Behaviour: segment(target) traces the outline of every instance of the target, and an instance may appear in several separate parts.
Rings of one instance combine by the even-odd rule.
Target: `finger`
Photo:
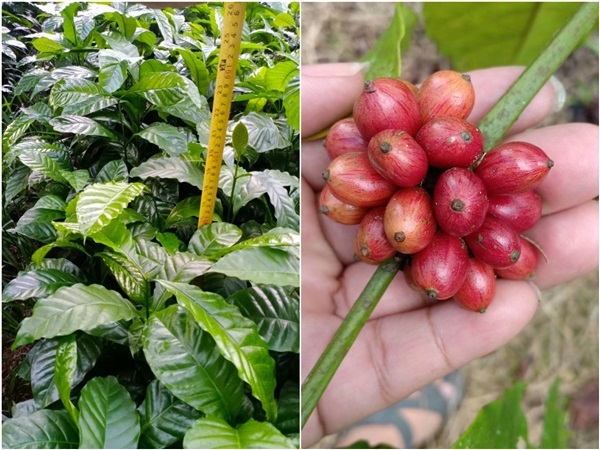
[[[363,64],[357,63],[341,63],[337,64],[306,65],[301,67],[302,75],[301,103],[302,119],[302,136],[306,137],[318,133],[340,119],[351,113],[355,99],[359,96],[364,84]]]
[[[322,301],[332,297],[340,287],[338,279],[342,270],[342,266],[323,234],[320,226],[318,210],[315,206],[317,200],[313,192],[303,179],[302,185],[301,206],[302,213],[301,218],[301,265],[303,298],[302,302],[303,312],[313,310],[331,314],[334,306],[328,301]]]
[[[543,200],[543,214],[548,214],[573,207],[592,199],[598,196],[598,138],[599,134],[597,125],[578,123],[571,123],[552,126],[539,129],[532,129],[510,137],[507,141],[524,141],[539,146],[554,162],[554,166],[542,183],[537,189]]]
[[[468,118],[469,122],[478,123],[483,117],[498,101],[511,85],[516,81],[523,71],[523,67],[510,66],[478,70],[469,73],[475,92],[475,102],[473,110]],[[518,119],[509,130],[509,134],[513,134],[531,127],[537,124],[546,117],[562,107],[564,100],[564,89],[556,82],[548,81],[524,110]]]
[[[546,289],[571,280],[592,270],[598,266],[598,231],[599,227],[598,216],[598,201],[592,200],[576,207],[543,217],[535,227],[524,234],[534,240],[541,247],[548,257],[548,263],[540,256],[536,271],[535,282],[541,289]]]
[[[521,331],[533,316],[538,302],[534,290],[528,283],[502,280],[498,285],[497,298],[483,315],[460,309],[457,305],[449,301],[427,308],[388,317],[369,322],[344,360],[318,405],[318,412],[311,417],[303,431],[303,446],[310,445],[323,434],[334,433],[368,416],[397,402],[404,397],[461,366],[500,347]],[[303,333],[303,348],[306,353],[303,359],[303,370],[306,374],[329,339],[321,329],[316,334]],[[331,320],[322,325],[336,327],[335,322]]]
[[[301,156],[302,170],[302,176],[309,184],[315,192],[320,192],[323,188],[325,184],[322,174],[328,167],[330,160],[328,155],[323,145],[324,140],[319,140],[317,141],[303,141],[302,144]]]

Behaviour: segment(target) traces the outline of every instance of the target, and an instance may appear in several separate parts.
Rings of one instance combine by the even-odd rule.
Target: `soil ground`
[[[459,410],[452,415],[439,435],[427,448],[449,448],[476,416],[482,406],[498,398],[506,388],[521,380],[529,382],[524,399],[524,408],[529,424],[530,441],[535,443],[539,442],[543,423],[544,405],[549,388],[557,376],[561,381],[561,393],[569,398],[569,423],[572,431],[570,448],[598,448],[598,272],[596,270],[571,282],[544,292],[536,316],[523,332],[504,347],[489,355],[473,362],[467,366],[468,385],[466,395]],[[308,3],[302,2],[302,64],[308,64],[359,60],[371,47],[391,21],[394,3]],[[563,64],[557,75],[567,91],[567,103],[565,108],[545,121],[543,125],[573,121],[598,123],[598,54],[589,48],[580,48]],[[435,45],[425,34],[423,27],[420,23],[414,31],[412,46],[403,57],[403,78],[417,83],[436,70],[451,68],[450,61],[438,54]],[[322,443],[323,448],[333,444],[330,438]],[[408,4],[419,13],[420,4]]]

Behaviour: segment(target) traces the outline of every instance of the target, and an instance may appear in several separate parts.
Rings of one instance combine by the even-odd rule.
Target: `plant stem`
[[[484,136],[485,144],[484,152],[488,152],[497,145],[533,98],[564,61],[591,31],[598,18],[598,3],[583,3],[583,4],[540,54],[526,69],[517,80],[479,123],[478,127]]]
[[[302,388],[302,427],[304,426],[336,371],[374,309],[399,269],[397,261],[393,258],[382,263],[378,268],[349,312],[329,344],[304,382]]]
[[[483,134],[486,142],[485,151],[489,151],[500,141],[540,89],[594,26],[598,16],[598,3],[584,3],[564,27],[496,104],[479,123],[479,127]],[[302,386],[302,426],[303,428],[354,341],[367,321],[370,315],[398,270],[393,260],[388,260],[379,267],[343,321],[338,330],[305,380]]]
[[[234,199],[235,189],[237,179],[238,167],[238,162],[236,159],[234,162],[235,166],[234,177],[233,177],[231,194],[230,197],[230,205],[228,219],[231,222],[233,222]]]

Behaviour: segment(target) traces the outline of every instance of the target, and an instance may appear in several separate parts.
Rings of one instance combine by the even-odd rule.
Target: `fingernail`
[[[368,62],[359,63],[358,61],[353,63],[342,63],[320,64],[302,66],[302,75],[314,77],[346,77],[353,76],[362,71],[366,71],[369,66]]]
[[[537,285],[534,281],[530,280],[528,282],[533,289],[536,295],[539,304],[540,303],[541,303],[543,299],[543,295],[542,291]]]
[[[566,99],[566,91],[561,81],[554,75],[550,79],[550,81],[553,86],[555,95],[554,96],[554,103],[553,112],[557,112],[563,109]]]

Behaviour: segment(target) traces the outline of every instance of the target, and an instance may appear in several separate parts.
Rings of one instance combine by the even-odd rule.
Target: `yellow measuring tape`
[[[218,187],[219,177],[222,160],[231,105],[245,14],[246,4],[239,2],[226,2],[224,6],[224,22],[221,37],[221,43],[213,104],[207,155],[199,216],[198,228],[212,223]]]

